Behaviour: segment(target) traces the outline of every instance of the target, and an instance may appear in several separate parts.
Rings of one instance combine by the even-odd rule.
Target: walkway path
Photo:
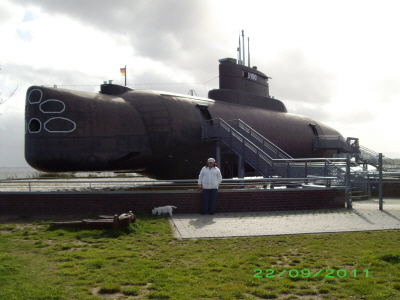
[[[223,213],[212,215],[188,214],[174,214],[171,221],[174,231],[175,236],[179,238],[201,238],[259,236],[312,233],[325,233],[375,230],[400,229],[400,199],[384,199],[383,210],[379,210],[378,199],[359,202],[353,202],[353,209],[339,209],[294,211],[266,212]]]

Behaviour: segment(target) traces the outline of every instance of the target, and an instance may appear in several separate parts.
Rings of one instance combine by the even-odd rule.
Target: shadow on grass
[[[400,252],[393,254],[386,254],[378,257],[378,259],[379,259],[392,264],[396,264],[400,263]]]
[[[50,227],[46,230],[55,232],[58,231],[63,231],[69,233],[78,233],[77,237],[84,235],[85,238],[99,239],[106,238],[118,238],[118,237],[136,233],[140,230],[141,226],[135,223],[132,223],[127,227],[116,230],[110,229],[94,229],[80,228],[72,226],[66,226]]]

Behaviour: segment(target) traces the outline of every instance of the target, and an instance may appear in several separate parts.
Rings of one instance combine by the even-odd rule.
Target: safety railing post
[[[352,209],[351,189],[350,170],[350,154],[347,153],[346,156],[346,172],[345,179],[346,177],[345,186],[345,190],[346,196],[345,194],[346,201],[346,205],[347,209]]]
[[[219,139],[220,137],[220,122],[219,121],[214,125],[218,126],[216,128],[216,134]]]
[[[382,153],[379,153],[378,161],[379,167],[379,210],[383,210],[383,170],[382,161],[383,161],[382,157]]]
[[[220,142],[220,138],[221,137],[217,136],[216,149],[216,159],[218,163],[221,163],[221,153]],[[219,167],[222,167],[222,163],[221,166]]]
[[[272,161],[271,165],[272,169],[272,175],[270,176],[275,176],[273,175],[277,174],[275,165],[275,161]]]
[[[291,169],[290,171],[290,164],[288,160],[287,165],[287,172],[286,177],[290,178],[290,177],[291,171],[290,173]]]
[[[242,149],[241,154],[242,152],[242,157],[245,158],[245,141],[246,140],[242,139]]]
[[[308,174],[308,163],[309,162],[305,161],[305,167],[304,171],[305,171],[304,177],[307,178]],[[305,184],[307,184],[310,182],[307,180],[306,179]]]

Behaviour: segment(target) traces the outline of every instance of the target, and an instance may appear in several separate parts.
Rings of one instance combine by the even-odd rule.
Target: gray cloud
[[[272,71],[269,76],[273,78],[270,82],[271,88],[271,94],[284,101],[285,99],[293,101],[298,101],[311,104],[322,104],[331,102],[330,98],[334,91],[336,79],[334,74],[326,70],[321,66],[316,64],[310,60],[300,50],[290,50],[282,53],[279,60],[268,66],[268,69]]]
[[[198,49],[205,32],[209,31],[208,19],[213,10],[209,7],[210,3],[198,0],[186,1],[149,1],[145,0],[137,1],[85,1],[71,0],[73,1],[29,0],[27,2],[38,7],[51,14],[65,15],[78,21],[86,26],[93,27],[113,35],[122,35],[128,37],[129,42],[135,50],[136,55],[146,57],[165,62],[175,62],[177,57],[182,64],[186,60],[185,54]],[[191,59],[191,55],[186,58]]]
[[[386,103],[391,102],[394,98],[399,99],[400,95],[400,80],[396,77],[392,78],[385,76],[379,76],[376,80],[372,85],[368,87],[368,91],[373,95],[376,100],[377,107],[379,103]]]
[[[28,4],[38,7],[43,11],[49,14],[63,15],[78,21],[85,26],[95,28],[111,35],[127,43],[133,50],[134,57],[147,58],[154,62],[159,62],[175,70],[176,74],[189,74],[193,79],[193,83],[205,83],[218,75],[218,59],[229,56],[229,52],[234,54],[236,49],[225,49],[221,46],[227,41],[234,39],[236,32],[229,35],[223,32],[224,28],[215,25],[220,13],[212,6],[212,2],[199,0],[177,0],[155,1],[142,0],[138,1],[77,1],[26,0]],[[146,76],[136,77],[131,72],[127,83],[143,83],[143,78],[152,83],[163,82],[169,83],[176,82],[176,79],[155,74],[154,70]],[[189,89],[201,90],[202,97],[207,95],[203,92],[204,85],[191,86],[187,85],[179,88],[176,92],[187,93]],[[150,88],[165,90],[173,86],[154,86]],[[210,83],[207,88],[216,87]],[[136,66],[129,66],[130,70]]]
[[[24,65],[12,63],[4,64],[4,69],[8,70],[6,75],[12,82],[16,82],[19,91],[26,91],[29,86],[36,85],[54,86],[55,85],[62,86],[68,84],[72,86],[79,85],[81,90],[96,92],[99,88],[98,86],[92,87],[94,81],[100,85],[104,79],[101,75],[99,75],[89,78],[82,72],[78,70],[74,72],[66,70],[47,67],[33,67],[28,65]]]
[[[0,10],[0,26],[1,24],[5,24],[11,19],[12,13],[11,8],[7,6],[2,6]]]

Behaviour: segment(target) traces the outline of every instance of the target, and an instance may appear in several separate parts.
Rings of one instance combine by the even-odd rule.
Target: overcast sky
[[[338,130],[345,137],[359,137],[361,145],[392,158],[400,158],[399,118],[400,76],[399,1],[338,0],[334,1],[280,0],[219,1],[215,0],[93,0],[89,1],[27,0],[14,1],[2,0],[0,4],[0,97],[6,99],[18,85],[17,91],[8,101],[0,106],[0,167],[12,167],[27,166],[24,157],[24,102],[27,88],[32,85],[47,85],[86,91],[97,92],[101,83],[110,79],[119,84],[125,83],[118,69],[127,65],[127,85],[133,88],[152,89],[186,94],[193,88],[199,96],[206,97],[209,89],[218,88],[218,59],[237,56],[238,36],[242,28],[250,39],[251,64],[270,77],[270,94],[284,102],[289,112],[309,116]]]

